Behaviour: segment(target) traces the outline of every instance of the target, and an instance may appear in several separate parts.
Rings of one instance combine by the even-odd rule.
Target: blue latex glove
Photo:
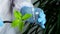
[[[39,21],[37,21],[39,25],[43,28],[45,28],[45,25],[44,25],[46,22],[45,14],[44,14],[43,10],[39,8],[35,8],[35,12],[36,12],[40,13],[38,15],[38,19],[37,20]]]
[[[32,10],[31,7],[30,7],[25,6],[21,8],[21,12],[22,14],[23,15],[27,13],[32,14]],[[31,23],[33,23],[33,17],[31,17],[31,18],[26,21],[29,21]]]
[[[38,16],[32,15],[39,18],[36,19],[37,24],[38,24],[43,28],[45,28],[44,24],[46,23],[45,15],[42,9],[38,8],[35,8],[34,13],[38,12]],[[32,14],[32,8],[30,7],[23,6],[25,7],[21,8],[21,13],[24,15],[26,13]],[[31,23],[35,22],[33,20],[33,17],[31,17],[31,18],[27,20]]]
[[[0,27],[4,25],[2,24],[4,24],[2,20],[0,18]]]

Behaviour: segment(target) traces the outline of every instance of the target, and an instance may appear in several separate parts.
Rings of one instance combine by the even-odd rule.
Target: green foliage
[[[19,11],[15,10],[14,11],[14,16],[15,18],[12,22],[12,27],[15,27],[13,28],[18,27],[21,32],[24,26],[24,22],[32,16],[31,14],[25,14],[23,17],[22,15]]]
[[[26,20],[32,16],[31,14],[26,14],[21,18],[24,20]]]
[[[19,25],[19,20],[17,19],[15,20],[13,20],[12,23],[12,27],[15,27]]]
[[[14,17],[17,19],[21,19],[22,15],[21,13],[16,10],[14,10]]]

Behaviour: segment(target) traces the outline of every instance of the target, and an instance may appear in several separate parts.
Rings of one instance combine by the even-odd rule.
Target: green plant
[[[26,13],[23,17],[22,15],[19,11],[15,10],[14,11],[14,16],[15,18],[12,22],[12,27],[15,27],[13,28],[18,27],[20,30],[21,32],[24,26],[24,22],[32,16],[32,14],[30,14]]]

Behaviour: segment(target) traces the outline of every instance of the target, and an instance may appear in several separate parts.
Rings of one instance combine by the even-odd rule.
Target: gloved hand
[[[21,11],[22,15],[27,14],[25,13],[33,14],[32,9],[32,7],[29,7],[25,6],[23,7],[22,7],[20,11]],[[33,15],[31,18],[26,21],[29,21],[31,23],[33,23]]]
[[[24,15],[25,13],[28,13],[33,15],[30,19],[27,20],[31,23],[34,23],[33,16],[38,17],[35,19],[38,25],[39,24],[42,28],[45,28],[44,24],[46,23],[46,18],[45,18],[45,15],[42,9],[39,8],[34,8],[34,13],[35,15],[34,16],[32,11],[32,7],[27,7],[27,6],[25,6],[21,8],[21,13]],[[37,16],[36,16],[37,13]]]
[[[2,20],[0,18],[0,27],[4,25],[2,24],[4,24]]]
[[[43,10],[39,8],[35,8],[35,14],[36,12],[38,16],[35,17],[39,17],[37,19],[38,24],[43,28],[45,28],[45,25],[44,25],[46,22],[46,17],[45,19],[46,16],[43,11]]]

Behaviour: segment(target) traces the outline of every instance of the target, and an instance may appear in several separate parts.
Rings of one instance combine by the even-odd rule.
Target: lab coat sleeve
[[[14,1],[15,7],[14,8],[18,10],[22,10],[20,9],[25,6],[29,7],[33,7],[32,2],[31,4],[31,0],[27,1],[29,0],[16,0]]]
[[[6,0],[0,0],[0,18],[4,21],[11,21],[11,15],[10,6],[10,2],[12,1]]]
[[[9,23],[3,23],[3,21],[11,21],[12,18],[10,9],[11,3],[10,5],[11,1],[9,0],[0,0],[0,34],[15,34],[14,28],[11,28],[11,24]]]

